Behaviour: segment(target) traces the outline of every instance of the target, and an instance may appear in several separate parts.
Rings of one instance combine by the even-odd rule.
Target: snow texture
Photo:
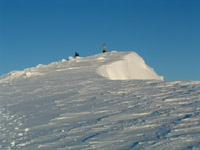
[[[200,146],[200,82],[194,81],[187,82],[181,81],[166,82],[144,63],[143,59],[134,52],[111,52],[88,57],[84,58],[80,57],[76,58],[71,57],[67,60],[52,63],[48,65],[41,65],[21,71],[15,71],[1,77],[0,78],[0,149],[5,150],[63,150],[70,149],[75,150],[79,149],[90,150],[95,149],[104,150],[137,150],[144,149],[153,150],[157,149],[162,150],[180,150],[187,149],[198,150]]]

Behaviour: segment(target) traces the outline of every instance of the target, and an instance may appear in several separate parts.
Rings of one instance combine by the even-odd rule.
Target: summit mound
[[[31,78],[40,77],[48,75],[49,76],[61,71],[66,74],[66,78],[68,76],[78,76],[81,74],[87,74],[89,71],[91,76],[92,75],[96,77],[102,76],[112,80],[128,80],[132,79],[141,80],[147,80],[151,79],[156,80],[163,80],[163,77],[156,74],[152,68],[146,65],[144,61],[137,53],[133,52],[120,52],[112,51],[114,52],[105,53],[92,56],[83,58],[84,57],[76,57],[78,58],[69,57],[68,61],[63,59],[62,61],[58,62],[54,62],[48,65],[43,65],[39,64],[38,66],[31,68],[26,69],[22,71],[14,71],[0,78],[0,82],[8,82],[12,80],[20,80],[26,78]]]

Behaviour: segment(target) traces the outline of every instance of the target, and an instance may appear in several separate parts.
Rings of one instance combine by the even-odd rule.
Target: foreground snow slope
[[[84,58],[75,59],[71,58],[67,61],[56,62],[45,66],[41,65],[21,71],[16,71],[4,76],[0,78],[0,149],[25,150],[39,149],[43,150],[90,149],[127,150],[134,149],[162,150],[200,149],[200,82],[186,82],[182,81],[166,82],[159,80],[108,80],[111,75],[104,77],[100,76],[99,68],[106,65],[112,65],[131,55],[136,53],[126,52],[113,52]]]

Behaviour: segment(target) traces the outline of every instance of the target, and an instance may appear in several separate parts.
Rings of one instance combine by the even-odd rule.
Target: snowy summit
[[[64,59],[59,62],[54,62],[48,65],[40,65],[20,71],[14,71],[4,76],[0,77],[0,149],[5,150],[92,150],[139,150],[143,149],[148,150],[192,150],[198,150],[200,146],[200,82],[194,81],[187,82],[181,81],[165,82],[162,77],[156,74],[151,67],[147,66],[142,58],[134,52],[106,52],[97,55],[84,58],[79,56],[75,58],[71,57],[67,60]]]
[[[46,65],[39,65],[34,68],[26,69],[23,71],[14,71],[4,77],[2,80],[6,80],[18,78],[18,79],[23,78],[27,78],[32,76],[36,76],[45,75],[44,69],[53,68],[52,72],[53,71],[60,71],[61,68],[63,68],[63,71],[72,69],[74,70],[76,69],[80,71],[80,70],[88,68],[87,72],[89,70],[93,72],[93,75],[97,75],[96,73],[101,76],[105,77],[112,80],[126,80],[133,79],[140,80],[140,79],[144,80],[148,79],[159,80],[163,80],[163,77],[156,74],[153,69],[145,64],[145,62],[137,53],[133,52],[119,52],[113,51],[113,52],[101,54],[85,58],[80,57],[72,58],[74,57],[69,57],[69,61],[63,60],[59,62],[55,62],[51,64],[44,66]],[[76,66],[78,67],[73,67]]]

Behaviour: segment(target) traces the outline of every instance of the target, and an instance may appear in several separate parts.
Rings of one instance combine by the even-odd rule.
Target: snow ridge
[[[139,79],[152,79],[159,80],[163,81],[163,77],[156,74],[152,68],[146,65],[144,60],[136,53],[134,52],[132,52],[127,55],[124,56],[122,60],[116,61],[109,64],[104,65],[98,68],[97,72],[101,75],[108,78],[108,79],[115,80],[120,80]]]
[[[147,80],[151,79],[155,80],[159,80],[163,81],[163,77],[156,74],[153,69],[145,64],[145,62],[137,53],[133,52],[119,52],[113,51],[113,52],[101,54],[84,58],[80,57],[76,58],[70,57],[66,60],[64,59],[58,62],[54,62],[48,65],[44,65],[40,64],[35,67],[26,69],[22,71],[14,71],[2,77],[0,77],[0,83],[3,82],[9,82],[13,80],[28,78],[32,77],[43,76],[47,73],[52,73],[61,69],[61,70],[72,69],[72,68],[78,71],[81,68],[86,68],[91,71],[93,75],[99,75],[107,78],[111,80],[133,80],[131,79],[140,80]]]

